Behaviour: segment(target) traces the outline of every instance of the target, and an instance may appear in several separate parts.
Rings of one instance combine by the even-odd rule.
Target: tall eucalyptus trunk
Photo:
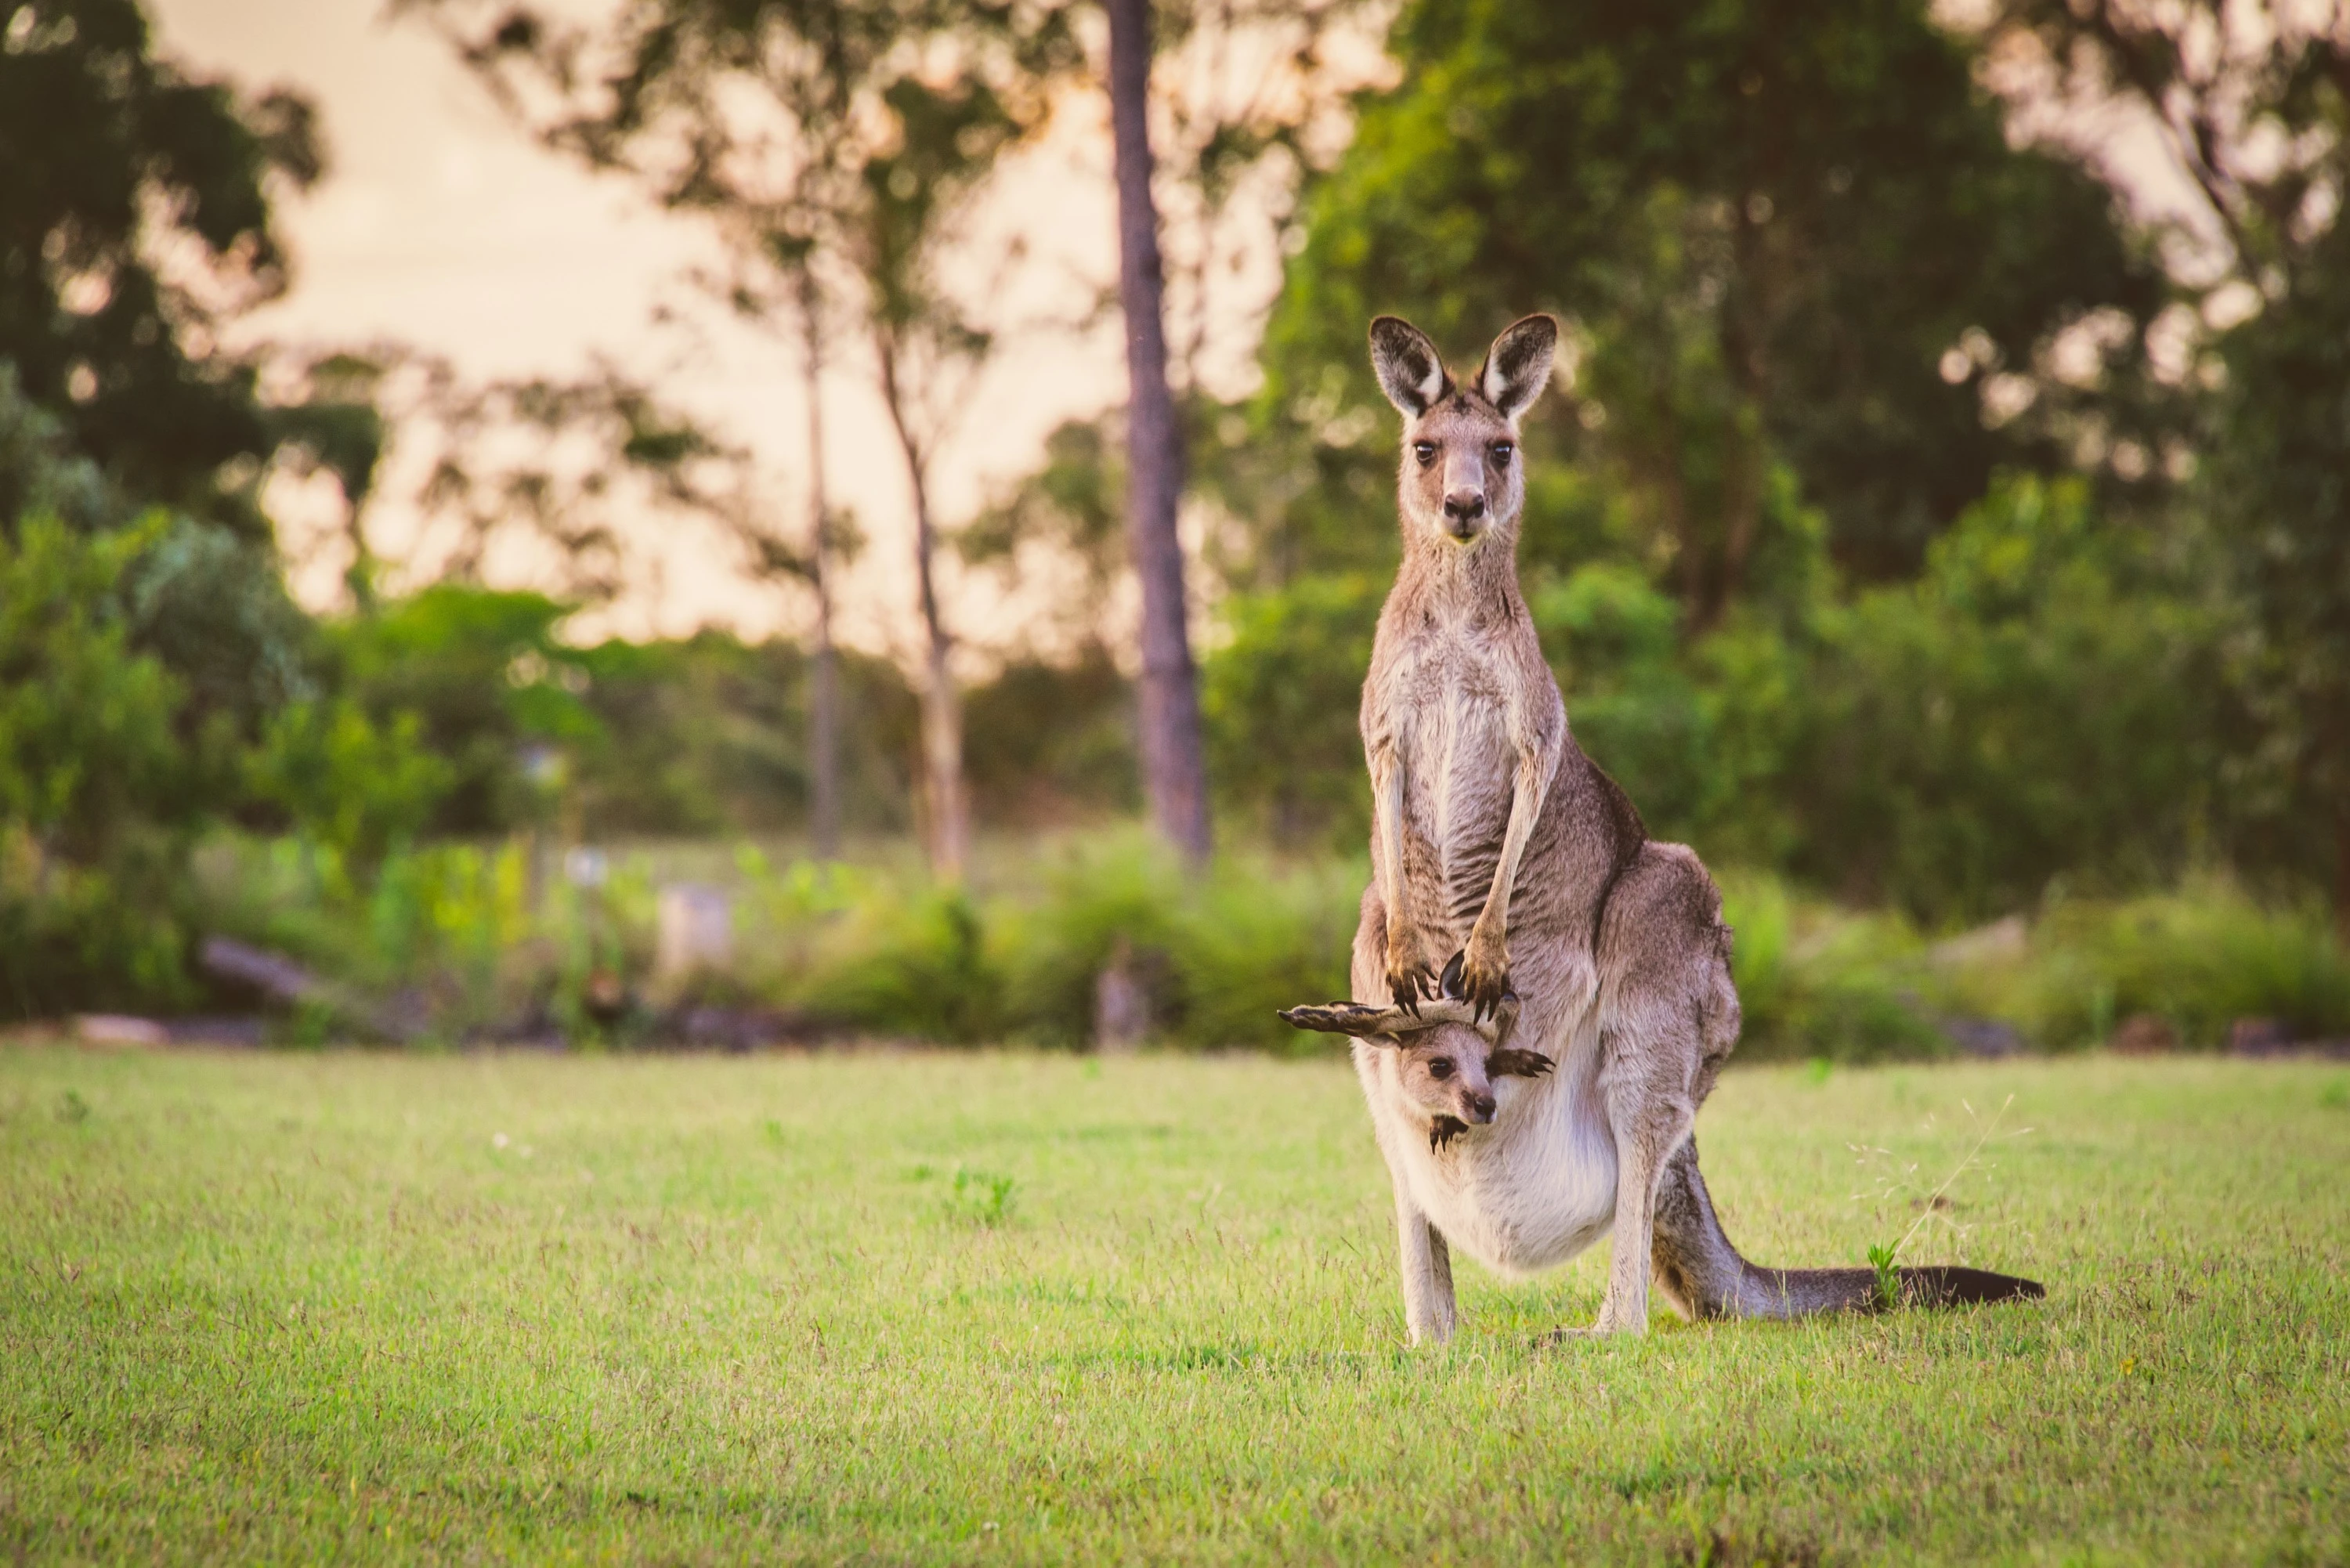
[[[962,710],[951,667],[951,644],[935,580],[937,535],[928,487],[928,454],[910,417],[899,375],[897,348],[884,337],[877,342],[883,396],[907,467],[915,527],[915,562],[919,601],[926,635],[920,707],[920,735],[929,860],[934,879],[951,886],[962,881],[968,856],[969,821],[963,779]]]
[[[1178,510],[1184,482],[1184,440],[1169,382],[1163,306],[1164,287],[1147,117],[1152,41],[1149,0],[1104,0],[1109,25],[1109,79],[1118,204],[1120,284],[1129,373],[1129,523],[1133,557],[1141,592],[1141,675],[1139,696],[1140,743],[1146,794],[1157,826],[1195,867],[1206,860],[1211,845],[1204,754],[1195,666],[1189,643],[1183,556],[1178,531]]]
[[[805,376],[807,404],[810,540],[809,567],[816,610],[810,691],[811,836],[814,854],[820,860],[833,860],[839,853],[839,823],[837,675],[829,577],[830,528],[825,464],[821,388],[823,348],[819,292],[812,272],[803,267],[797,283],[805,338]]]

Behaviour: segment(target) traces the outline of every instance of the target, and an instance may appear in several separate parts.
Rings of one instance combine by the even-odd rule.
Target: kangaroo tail
[[[1737,1252],[1720,1225],[1699,1168],[1693,1139],[1673,1155],[1660,1179],[1655,1210],[1654,1264],[1659,1288],[1679,1312],[1693,1319],[1733,1317],[1791,1318],[1834,1312],[1875,1312],[1885,1306],[1877,1275],[1872,1268],[1778,1270],[1752,1265]],[[2045,1289],[2036,1282],[1971,1268],[1935,1266],[1898,1269],[1900,1304],[1941,1307],[2043,1298]]]

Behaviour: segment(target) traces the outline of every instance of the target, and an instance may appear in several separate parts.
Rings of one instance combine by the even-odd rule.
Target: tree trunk
[[[1129,528],[1142,601],[1139,725],[1145,790],[1159,829],[1196,866],[1205,862],[1211,846],[1203,745],[1195,668],[1189,645],[1183,556],[1176,524],[1185,472],[1183,440],[1168,380],[1161,264],[1146,116],[1152,45],[1149,0],[1104,0],[1109,25],[1109,81],[1118,202],[1120,285],[1129,371]]]
[[[914,514],[917,582],[927,641],[920,713],[920,723],[929,857],[933,877],[941,883],[959,884],[966,867],[969,831],[963,786],[962,715],[950,662],[951,641],[945,626],[934,580],[935,529],[927,493],[926,456],[909,421],[899,384],[895,348],[885,339],[877,343],[884,399],[907,468]]]
[[[1747,565],[1758,533],[1767,473],[1767,459],[1759,405],[1747,396],[1731,412],[1722,462],[1723,549],[1719,576],[1711,587],[1698,630],[1709,631],[1719,626],[1735,601],[1744,595]]]
[[[2336,804],[2336,858],[2334,873],[2334,905],[2337,940],[2344,949],[2350,950],[2350,799]]]
[[[960,701],[950,666],[951,642],[942,620],[933,579],[934,532],[922,481],[919,473],[914,481],[919,585],[928,641],[920,719],[930,834],[930,858],[934,877],[941,883],[959,884],[964,872],[968,846],[968,823],[962,775],[962,737]]]
[[[1718,625],[1733,603],[1744,594],[1747,565],[1758,535],[1768,476],[1769,452],[1763,418],[1772,392],[1768,349],[1770,325],[1776,317],[1777,296],[1762,218],[1755,216],[1758,192],[1740,199],[1734,234],[1735,278],[1724,305],[1721,339],[1727,373],[1738,398],[1725,438],[1722,478],[1723,553],[1720,580],[1706,609],[1703,630]]]
[[[809,514],[811,521],[810,573],[816,610],[810,687],[811,831],[813,852],[819,860],[834,860],[839,851],[839,818],[836,657],[832,635],[832,611],[828,578],[829,534],[821,403],[822,340],[817,290],[812,273],[803,267],[798,282],[805,337],[805,369],[808,427]]]

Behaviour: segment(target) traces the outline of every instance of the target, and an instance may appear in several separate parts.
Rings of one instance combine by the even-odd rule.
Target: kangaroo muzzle
[[[1474,536],[1484,524],[1488,511],[1486,500],[1482,491],[1448,493],[1441,504],[1447,529],[1454,537],[1465,540]]]

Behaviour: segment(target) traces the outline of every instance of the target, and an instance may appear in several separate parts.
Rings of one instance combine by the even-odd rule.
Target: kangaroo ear
[[[1347,1002],[1318,1006],[1304,1006],[1278,1011],[1278,1016],[1294,1027],[1303,1030],[1347,1034],[1378,1044],[1397,1045],[1401,1044],[1385,1030],[1401,1016],[1396,1010]]]
[[[1548,314],[1535,314],[1523,318],[1503,331],[1492,345],[1479,375],[1480,390],[1504,418],[1513,419],[1539,397],[1551,374],[1559,332],[1558,321]]]
[[[1386,397],[1408,418],[1418,418],[1442,399],[1452,385],[1435,346],[1423,333],[1398,317],[1381,316],[1371,322],[1369,337],[1372,365]]]

